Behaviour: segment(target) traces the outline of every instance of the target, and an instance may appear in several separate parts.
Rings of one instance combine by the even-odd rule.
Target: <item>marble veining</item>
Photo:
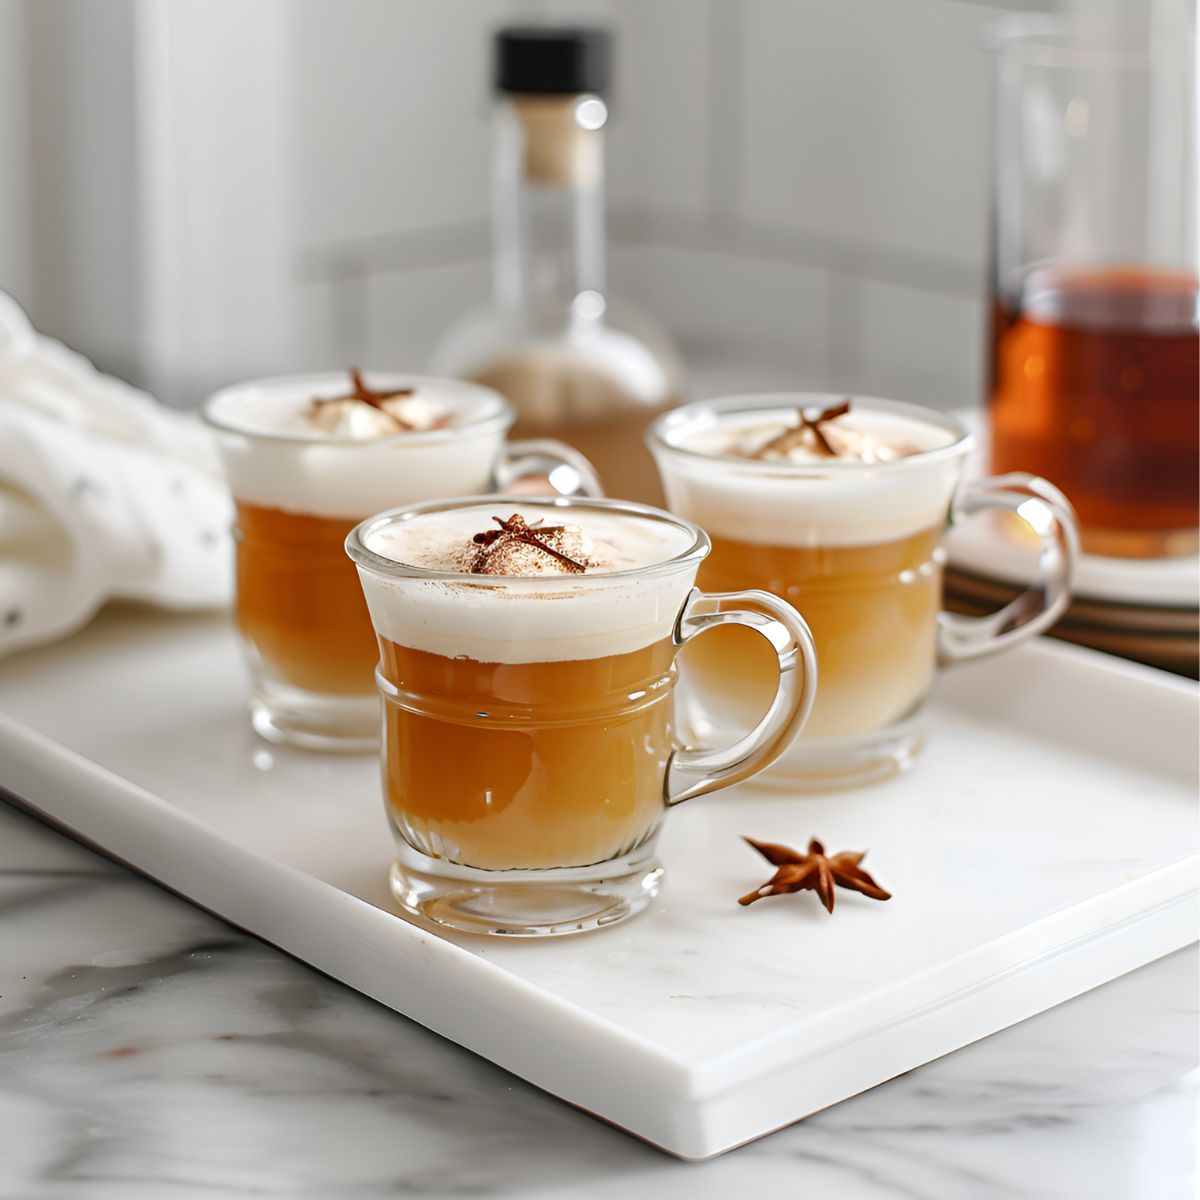
[[[1058,1200],[1182,1200],[1194,1193],[1197,1080],[1197,954],[1191,948],[707,1164],[682,1164],[562,1103],[111,864],[11,808],[0,805],[0,1196],[32,1200],[187,1200],[194,1197],[577,1197],[584,1200],[650,1195],[701,1200],[748,1195],[835,1195],[852,1200],[989,1200],[1023,1196]]]

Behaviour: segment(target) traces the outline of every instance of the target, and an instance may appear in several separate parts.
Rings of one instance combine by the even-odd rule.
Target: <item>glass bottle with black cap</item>
[[[661,503],[658,480],[641,436],[650,419],[680,399],[680,367],[667,339],[644,317],[612,302],[605,285],[604,144],[612,41],[606,30],[589,28],[508,27],[495,34],[496,125],[493,191],[494,292],[492,304],[457,321],[434,354],[434,370],[485,383],[506,395],[518,412],[518,437],[555,437],[576,446],[595,463],[609,496]]]

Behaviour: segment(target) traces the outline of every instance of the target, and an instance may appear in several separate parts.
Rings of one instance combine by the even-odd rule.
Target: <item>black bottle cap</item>
[[[535,26],[510,26],[498,30],[495,36],[495,85],[498,91],[528,94],[570,94],[589,93],[603,96],[609,83],[612,38],[608,31],[600,28]]]

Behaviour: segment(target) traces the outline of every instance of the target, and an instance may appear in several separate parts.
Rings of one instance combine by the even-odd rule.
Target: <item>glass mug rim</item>
[[[393,370],[372,370],[369,375],[383,386],[407,387],[436,386],[444,391],[456,391],[462,398],[480,405],[479,410],[450,426],[432,430],[404,431],[365,438],[250,427],[231,419],[231,411],[261,394],[311,387],[317,391],[346,384],[346,370],[337,371],[305,372],[256,378],[228,385],[211,394],[202,405],[200,415],[205,423],[221,432],[256,440],[306,446],[334,446],[340,449],[353,450],[400,444],[417,447],[443,443],[470,434],[507,433],[516,422],[516,414],[508,400],[493,389],[464,380]]]
[[[452,498],[396,507],[374,515],[357,524],[346,537],[346,553],[360,567],[388,577],[492,587],[531,587],[539,591],[586,587],[589,581],[599,588],[608,581],[651,576],[683,569],[704,560],[712,547],[708,534],[694,522],[649,505],[600,497],[568,497],[516,496],[490,493]],[[691,536],[691,544],[671,557],[654,563],[588,575],[495,576],[428,568],[398,562],[372,550],[365,544],[368,537],[383,526],[405,522],[431,513],[474,508],[485,509],[504,505],[548,510],[584,508],[649,520],[672,526]]]
[[[693,461],[719,465],[755,476],[786,478],[826,478],[869,477],[911,471],[965,457],[976,447],[976,436],[950,413],[907,402],[836,392],[779,392],[739,394],[698,401],[673,409],[653,421],[644,438],[652,452],[665,452]],[[683,446],[678,440],[701,429],[715,427],[726,415],[761,412],[765,415],[836,402],[845,398],[865,409],[908,418],[953,434],[953,440],[945,445],[883,462],[836,461],[805,463],[778,462],[738,458]]]

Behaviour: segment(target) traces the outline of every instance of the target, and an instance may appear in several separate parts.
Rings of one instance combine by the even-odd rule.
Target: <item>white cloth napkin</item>
[[[208,433],[195,417],[169,410],[125,382],[99,373],[87,359],[35,330],[18,304],[0,291],[0,654],[65,635],[84,625],[108,598],[128,598],[176,609],[202,609],[227,605],[232,593],[231,510]]]

